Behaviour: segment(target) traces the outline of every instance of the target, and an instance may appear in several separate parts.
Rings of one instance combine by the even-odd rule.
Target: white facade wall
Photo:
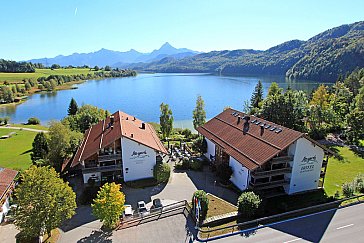
[[[130,181],[147,178],[153,177],[153,169],[156,162],[156,153],[153,149],[126,138],[122,138],[122,152],[123,170],[124,182]]]
[[[97,177],[99,182],[100,180],[101,182],[101,172],[95,172],[91,173],[83,174],[83,177],[84,183],[88,183],[89,178],[92,177],[94,178]]]
[[[233,173],[230,179],[231,182],[241,190],[243,191],[246,190],[249,184],[249,170],[240,163],[230,156],[229,161],[229,166],[231,166]]]
[[[318,187],[324,154],[323,149],[313,143],[305,138],[300,138],[292,145],[292,149],[289,149],[289,153],[292,153],[294,149],[294,156],[293,163],[291,163],[292,168],[292,172],[290,175],[290,185],[285,188],[287,194],[291,194],[311,190],[317,189]]]
[[[203,155],[207,156],[205,157],[210,160],[210,155],[213,156],[215,156],[215,144],[208,139],[206,137],[205,139],[207,143],[207,152]]]
[[[9,200],[8,198],[2,206],[2,212],[0,212],[0,223],[4,220],[5,216],[9,210],[10,208]]]

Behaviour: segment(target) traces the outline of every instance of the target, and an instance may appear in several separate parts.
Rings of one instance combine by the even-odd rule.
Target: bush
[[[358,174],[354,179],[353,183],[355,187],[355,191],[361,193],[363,193],[364,191],[364,181],[363,174]]]
[[[154,168],[153,174],[155,179],[159,182],[167,182],[169,180],[170,174],[170,168],[168,164],[164,163],[159,163],[155,165]]]
[[[217,167],[217,175],[224,184],[228,184],[230,179],[233,172],[232,168],[226,163],[220,163]]]
[[[344,183],[342,186],[342,193],[344,196],[344,197],[348,198],[354,195],[355,188],[354,187],[353,183]]]
[[[203,168],[203,162],[199,160],[191,159],[189,163],[190,164],[190,168],[193,170],[196,170],[201,171]]]
[[[192,133],[190,129],[186,128],[187,129],[183,129],[181,133],[183,134],[181,135],[184,135],[186,139],[189,139]]]
[[[195,204],[195,199],[197,198],[200,203],[201,209],[199,217],[199,221],[202,222],[205,218],[207,214],[209,202],[209,200],[205,191],[201,190],[197,190],[193,195],[192,200],[192,211],[194,215],[196,211]]]
[[[39,119],[35,117],[31,117],[30,119],[29,117],[27,124],[30,125],[36,125],[40,124],[40,120]]]
[[[249,218],[255,215],[262,201],[258,195],[257,195],[253,192],[243,192],[239,198],[238,199],[238,211],[245,217]]]

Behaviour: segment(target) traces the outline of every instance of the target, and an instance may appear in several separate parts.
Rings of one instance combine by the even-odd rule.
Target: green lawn
[[[10,126],[15,127],[29,128],[33,129],[44,130],[48,130],[48,127],[41,125],[33,125],[17,124],[10,124]]]
[[[11,169],[23,170],[27,169],[31,164],[30,151],[32,147],[32,143],[37,132],[15,130],[11,129],[0,129],[0,136],[5,135],[11,132],[17,132],[11,138],[5,139],[0,139],[0,167],[13,168]]]
[[[324,187],[326,192],[329,196],[334,195],[336,191],[339,191],[341,195],[341,186],[344,182],[348,182],[352,181],[354,177],[360,173],[364,173],[364,159],[356,155],[347,147],[334,147],[333,149],[338,151],[338,154],[342,156],[343,160],[339,160],[333,157],[329,159],[325,181]]]
[[[2,85],[3,81],[7,81],[11,83],[23,83],[22,80],[25,79],[31,78],[36,79],[39,77],[53,75],[68,75],[83,74],[94,73],[94,71],[90,71],[90,69],[86,68],[74,68],[70,69],[57,69],[53,70],[49,69],[38,69],[33,73],[1,73],[0,71],[0,81]]]

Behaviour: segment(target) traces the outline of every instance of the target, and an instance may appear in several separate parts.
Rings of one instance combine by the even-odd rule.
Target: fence
[[[156,209],[152,209],[147,213],[137,213],[130,217],[131,218],[124,219],[122,220],[120,225],[118,228],[118,230],[132,227],[145,223],[161,219],[167,217],[183,213],[186,217],[186,213],[189,214],[190,212],[188,203],[185,199],[184,201],[180,201],[175,203],[164,206],[161,208]]]
[[[274,222],[278,222],[287,219],[316,212],[340,206],[344,202],[349,201],[356,199],[361,202],[360,198],[364,197],[364,195],[361,195],[348,198],[327,203],[313,206],[301,209],[291,211],[271,216],[261,218],[232,225],[211,229],[203,230],[205,229],[198,228],[200,236],[207,236],[205,237],[201,237],[201,241],[212,240],[209,235],[220,235],[221,238],[221,234],[215,234],[220,231],[220,232],[224,234],[231,234],[239,232],[245,232],[245,234],[249,234],[254,231],[249,231],[249,230],[260,225]]]

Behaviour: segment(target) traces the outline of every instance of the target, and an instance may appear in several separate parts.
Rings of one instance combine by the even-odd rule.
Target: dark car
[[[153,204],[152,208],[155,209],[161,209],[163,206],[160,199],[158,198],[153,200]]]

